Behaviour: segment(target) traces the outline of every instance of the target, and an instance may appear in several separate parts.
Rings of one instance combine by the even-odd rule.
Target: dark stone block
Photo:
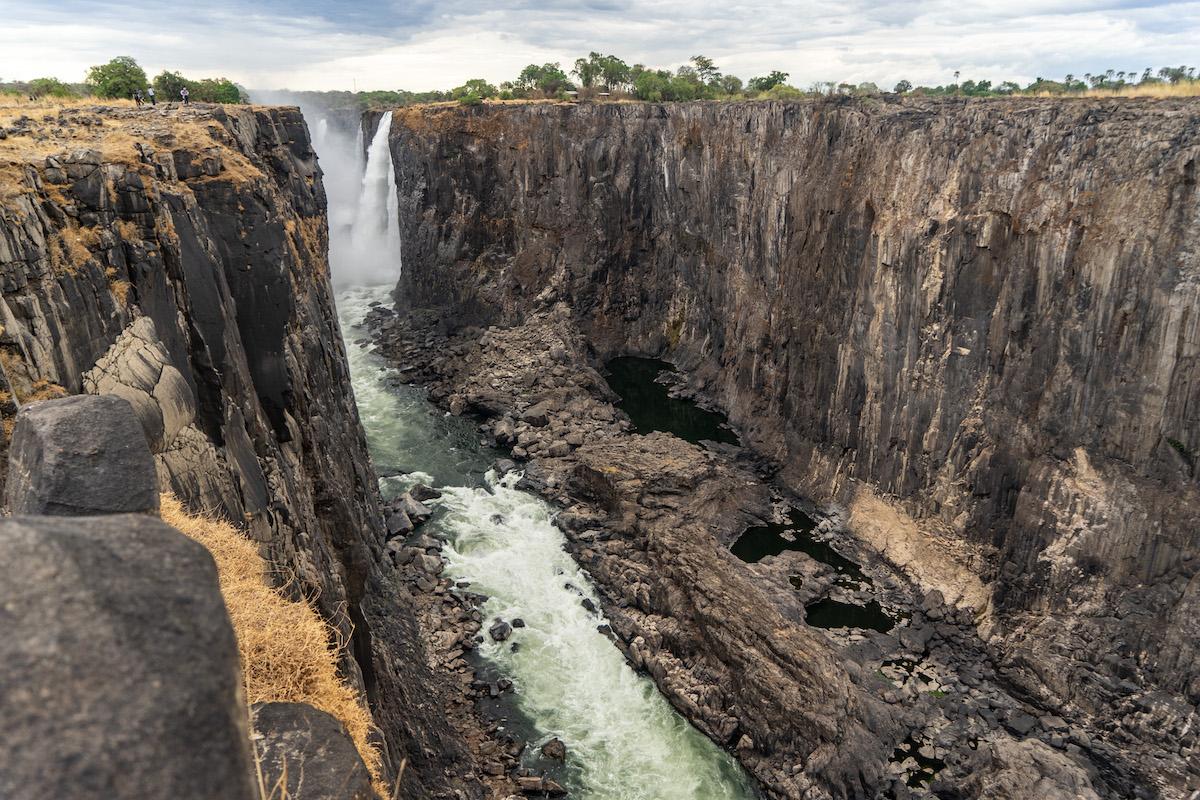
[[[156,513],[160,504],[155,465],[142,428],[129,402],[114,396],[80,395],[23,406],[18,416],[11,443],[6,501],[13,514],[72,516],[135,512]]]
[[[287,786],[287,797],[305,800],[374,800],[371,777],[353,742],[340,722],[331,715],[308,704],[275,702],[255,705],[252,709],[254,730],[262,737],[258,744],[259,759],[265,784],[269,790],[282,784]],[[281,780],[286,772],[286,783]]]
[[[158,520],[143,514],[76,518],[16,517],[0,523],[0,689],[0,797],[10,800],[69,798],[76,800],[141,800],[145,798],[240,800],[256,797],[238,650],[218,585],[215,566],[207,550]]]

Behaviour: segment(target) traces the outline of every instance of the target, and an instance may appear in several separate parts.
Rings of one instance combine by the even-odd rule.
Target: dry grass
[[[23,116],[32,120],[30,135],[15,135],[0,141],[0,165],[38,164],[48,156],[59,156],[80,148],[96,149],[107,163],[123,163],[152,176],[153,171],[141,163],[140,145],[158,152],[184,150],[199,155],[211,150],[219,151],[225,169],[217,179],[237,182],[262,177],[262,173],[234,144],[231,136],[206,110],[184,109],[166,104],[138,109],[128,100],[100,100],[93,98],[44,98],[34,101],[9,95],[0,97],[0,127],[10,127]],[[76,124],[83,117],[93,124]]]
[[[373,724],[369,713],[358,700],[357,694],[337,675],[338,648],[335,631],[307,603],[290,600],[268,584],[263,561],[254,545],[228,523],[216,518],[189,514],[172,494],[162,494],[161,513],[163,520],[207,548],[216,561],[221,589],[238,641],[248,702],[304,702],[333,715],[344,724],[370,772],[382,797],[389,796],[380,779],[380,755],[368,738]]]
[[[1168,83],[1152,84],[1141,86],[1126,86],[1116,89],[1106,89],[1100,88],[1087,91],[1082,95],[1088,97],[1138,97],[1161,98],[1184,98],[1200,96],[1200,80],[1194,81],[1183,81],[1173,84]]]

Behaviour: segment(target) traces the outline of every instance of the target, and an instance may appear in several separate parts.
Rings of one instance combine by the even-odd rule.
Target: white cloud
[[[134,55],[152,74],[167,67],[198,76],[223,75],[253,87],[396,89],[446,88],[476,75],[498,81],[510,78],[527,62],[559,61],[567,65],[590,50],[616,53],[632,63],[674,67],[698,52],[711,56],[727,71],[747,77],[777,68],[789,72],[798,86],[820,80],[873,81],[888,87],[901,77],[920,83],[946,83],[957,69],[965,77],[1030,81],[1034,76],[1191,63],[1200,37],[1200,2],[1132,2],[1017,0],[1002,4],[977,0],[868,1],[794,0],[715,3],[678,0],[567,0],[486,3],[473,0],[323,4],[314,0],[213,0],[184,7],[161,0],[133,0],[124,3],[72,0],[49,5],[37,0],[6,0],[7,18],[0,30],[0,77],[11,80],[49,74],[79,81],[88,66],[121,54]]]

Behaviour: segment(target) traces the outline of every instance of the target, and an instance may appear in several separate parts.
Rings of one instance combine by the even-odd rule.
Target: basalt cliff
[[[957,785],[934,786],[941,796],[1184,796],[1200,787],[1196,741],[1200,599],[1200,321],[1200,104],[1190,100],[842,100],[797,103],[528,105],[398,110],[389,137],[399,193],[404,269],[395,295],[401,320],[376,320],[396,360],[421,361],[422,375],[453,410],[479,412],[496,439],[514,444],[541,490],[570,507],[577,556],[608,593],[627,650],[702,730],[726,744],[779,796],[869,796],[886,790],[879,761],[913,723],[908,709],[881,707],[863,665],[839,665],[838,648],[788,609],[795,600],[739,584],[745,573],[716,554],[763,506],[762,490],[715,491],[736,464],[841,516],[851,546],[873,554],[922,600],[916,613],[963,624],[962,647],[972,648],[1022,716],[995,702],[983,716],[1005,730],[986,765],[962,766]],[[728,412],[750,454],[675,452],[654,437],[631,437],[609,422],[611,396],[593,368],[622,353],[666,358],[686,374],[688,392]],[[1005,761],[1055,779],[1021,789],[996,765]],[[709,567],[731,574],[734,597],[694,581]],[[775,686],[743,685],[746,650]],[[441,360],[418,351],[435,339],[450,348]],[[754,720],[781,714],[774,741]],[[810,703],[791,722],[776,702]],[[671,616],[698,625],[699,635],[669,627]],[[635,654],[649,640],[658,666]]]
[[[143,109],[81,106],[6,109],[0,120],[0,341],[6,443],[18,410],[43,399],[82,393],[114,395],[130,403],[153,454],[160,490],[173,492],[191,510],[224,516],[246,532],[270,566],[276,584],[313,603],[345,644],[340,671],[372,709],[386,780],[404,772],[405,797],[461,796],[472,790],[471,757],[445,719],[441,684],[428,665],[410,599],[383,553],[385,532],[375,481],[355,406],[328,275],[325,194],[305,122],[296,108],[208,107]],[[186,789],[188,796],[208,796],[198,783]],[[81,553],[81,563],[104,564]]]

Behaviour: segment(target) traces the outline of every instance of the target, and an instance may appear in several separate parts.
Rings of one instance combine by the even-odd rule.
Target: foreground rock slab
[[[158,512],[159,496],[155,464],[142,428],[129,402],[116,396],[81,395],[35,403],[20,409],[10,447],[10,465],[5,499],[13,514],[43,514],[61,516],[134,512]]]
[[[146,516],[116,515],[104,517],[54,518],[17,517],[0,522],[0,657],[0,795],[6,799],[143,800],[147,798],[238,800],[256,798],[237,645],[218,586],[215,566],[207,550],[158,520]]]
[[[335,717],[308,704],[276,702],[257,704],[252,708],[254,730],[257,735],[257,746],[264,785],[278,796],[286,786],[286,796],[300,800],[371,800],[376,797],[371,785],[371,777],[354,744],[342,725]]]

